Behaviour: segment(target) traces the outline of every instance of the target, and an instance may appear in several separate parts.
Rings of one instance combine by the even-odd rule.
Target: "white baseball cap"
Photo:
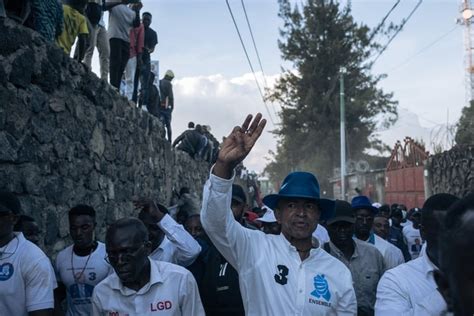
[[[274,211],[268,207],[264,205],[264,207],[262,207],[266,209],[266,213],[261,217],[256,219],[258,221],[265,223],[270,223],[277,222],[277,220],[274,214]]]

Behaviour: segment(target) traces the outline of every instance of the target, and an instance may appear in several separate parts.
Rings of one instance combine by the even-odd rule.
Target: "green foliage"
[[[471,100],[469,107],[463,107],[462,114],[459,120],[455,137],[456,144],[474,144],[474,101]]]
[[[340,76],[340,69],[344,67],[346,111],[347,149],[348,159],[357,159],[363,156],[364,149],[373,148],[386,148],[372,135],[377,125],[375,118],[382,120],[385,127],[392,125],[397,117],[397,102],[392,100],[392,94],[384,92],[376,86],[383,77],[369,74],[372,66],[368,59],[380,49],[380,45],[371,41],[373,34],[367,26],[357,24],[351,15],[350,5],[341,9],[337,1],[321,0],[309,0],[301,8],[297,6],[293,7],[288,0],[279,0],[280,8],[279,16],[283,19],[283,26],[280,30],[281,39],[279,45],[283,59],[292,62],[295,71],[285,71],[268,98],[281,104],[282,108],[280,113],[281,123],[274,132],[279,140],[274,159],[266,168],[273,180],[280,181],[292,170],[304,170],[316,173],[327,191],[328,177],[332,176],[332,170],[340,164],[339,144],[340,124],[339,90]]]

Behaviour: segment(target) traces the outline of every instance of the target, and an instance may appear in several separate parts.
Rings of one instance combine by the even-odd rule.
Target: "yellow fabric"
[[[69,55],[72,47],[76,39],[79,34],[89,34],[87,23],[85,17],[78,11],[68,5],[63,5],[64,19],[64,28],[61,34],[57,40],[57,44]]]

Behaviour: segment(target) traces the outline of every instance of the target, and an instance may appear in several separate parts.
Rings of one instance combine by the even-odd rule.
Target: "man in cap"
[[[335,216],[327,221],[327,226],[331,242],[326,243],[323,247],[326,251],[346,265],[352,273],[358,308],[357,312],[357,316],[374,315],[374,307],[376,295],[377,285],[385,270],[383,258],[379,251],[372,245],[363,241],[353,238],[355,218],[350,204],[345,201],[337,200],[335,208]]]
[[[357,196],[352,199],[351,206],[354,212],[356,220],[355,223],[355,237],[359,239],[373,244],[381,253],[384,259],[385,269],[390,269],[405,262],[401,250],[394,246],[390,243],[373,233],[372,228],[375,214],[377,213],[377,208],[373,207],[368,197],[364,196]]]
[[[133,202],[140,211],[138,217],[147,227],[151,244],[151,249],[150,258],[156,260],[168,262],[180,265],[186,267],[193,263],[199,254],[201,250],[199,243],[185,230],[183,226],[179,224],[169,215],[166,207],[149,199],[141,199]]]
[[[398,315],[428,315],[432,316],[441,315],[445,315],[447,307],[435,282],[434,274],[438,269],[438,238],[443,229],[441,225],[449,207],[458,200],[455,196],[448,194],[436,194],[427,199],[423,206],[422,223],[423,235],[427,241],[427,246],[424,250],[421,256],[386,272],[380,280],[377,290],[377,298],[375,309],[377,315]]]
[[[264,209],[267,209],[266,210],[265,214],[261,217],[256,219],[256,221],[260,222],[262,225],[262,231],[266,234],[270,234],[279,235],[281,231],[281,225],[278,223],[273,210],[265,206]]]
[[[420,227],[421,213],[418,208],[412,208],[408,214],[407,218],[408,218],[407,222],[408,224],[404,226],[402,232],[406,241],[410,255],[412,259],[416,259],[420,254],[422,246],[423,240],[421,236]]]
[[[205,316],[196,283],[191,273],[182,267],[165,262],[154,260],[148,257],[151,247],[147,230],[143,223],[138,219],[129,217],[118,220],[109,227],[106,234],[106,245],[107,259],[115,271],[95,287],[92,299],[92,316],[107,315],[190,315]]]
[[[234,169],[248,154],[261,134],[266,123],[259,112],[252,121],[252,115],[248,115],[241,127],[237,125],[223,143],[216,163],[204,188],[201,220],[204,228],[215,246],[236,269],[239,274],[240,284],[246,315],[355,315],[357,307],[350,271],[339,261],[328,254],[322,248],[312,248],[312,234],[319,220],[331,217],[334,211],[334,202],[320,197],[318,181],[314,175],[304,172],[295,172],[286,177],[278,194],[267,195],[263,200],[264,204],[275,210],[275,215],[282,228],[282,233],[278,235],[265,234],[242,227],[234,218],[231,211],[231,187],[235,173]]]
[[[405,260],[407,263],[411,258],[402,230],[403,230],[403,226],[401,225],[403,218],[403,211],[397,208],[395,208],[391,211],[389,220],[390,224],[389,234],[387,240],[392,244],[401,250]]]
[[[441,270],[435,271],[435,279],[439,290],[448,304],[448,309],[455,316],[474,315],[474,292],[473,273],[474,251],[474,193],[471,193],[453,205],[452,205],[447,214],[444,224],[445,231],[441,234],[439,254],[439,266]]]
[[[54,304],[54,300],[53,291],[56,286],[56,281],[51,263],[44,253],[37,246],[25,239],[21,232],[14,232],[13,228],[21,212],[21,206],[20,202],[16,196],[9,192],[0,192],[0,315],[7,315],[24,316],[22,315],[39,316],[52,315]]]

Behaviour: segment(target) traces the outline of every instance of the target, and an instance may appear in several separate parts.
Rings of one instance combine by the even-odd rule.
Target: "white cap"
[[[264,205],[263,209],[264,208],[266,208],[266,212],[261,218],[257,218],[256,220],[264,223],[270,223],[277,222],[277,220],[274,214],[274,211],[268,207]]]
[[[379,208],[383,205],[380,203],[376,202],[371,205],[374,207]]]

